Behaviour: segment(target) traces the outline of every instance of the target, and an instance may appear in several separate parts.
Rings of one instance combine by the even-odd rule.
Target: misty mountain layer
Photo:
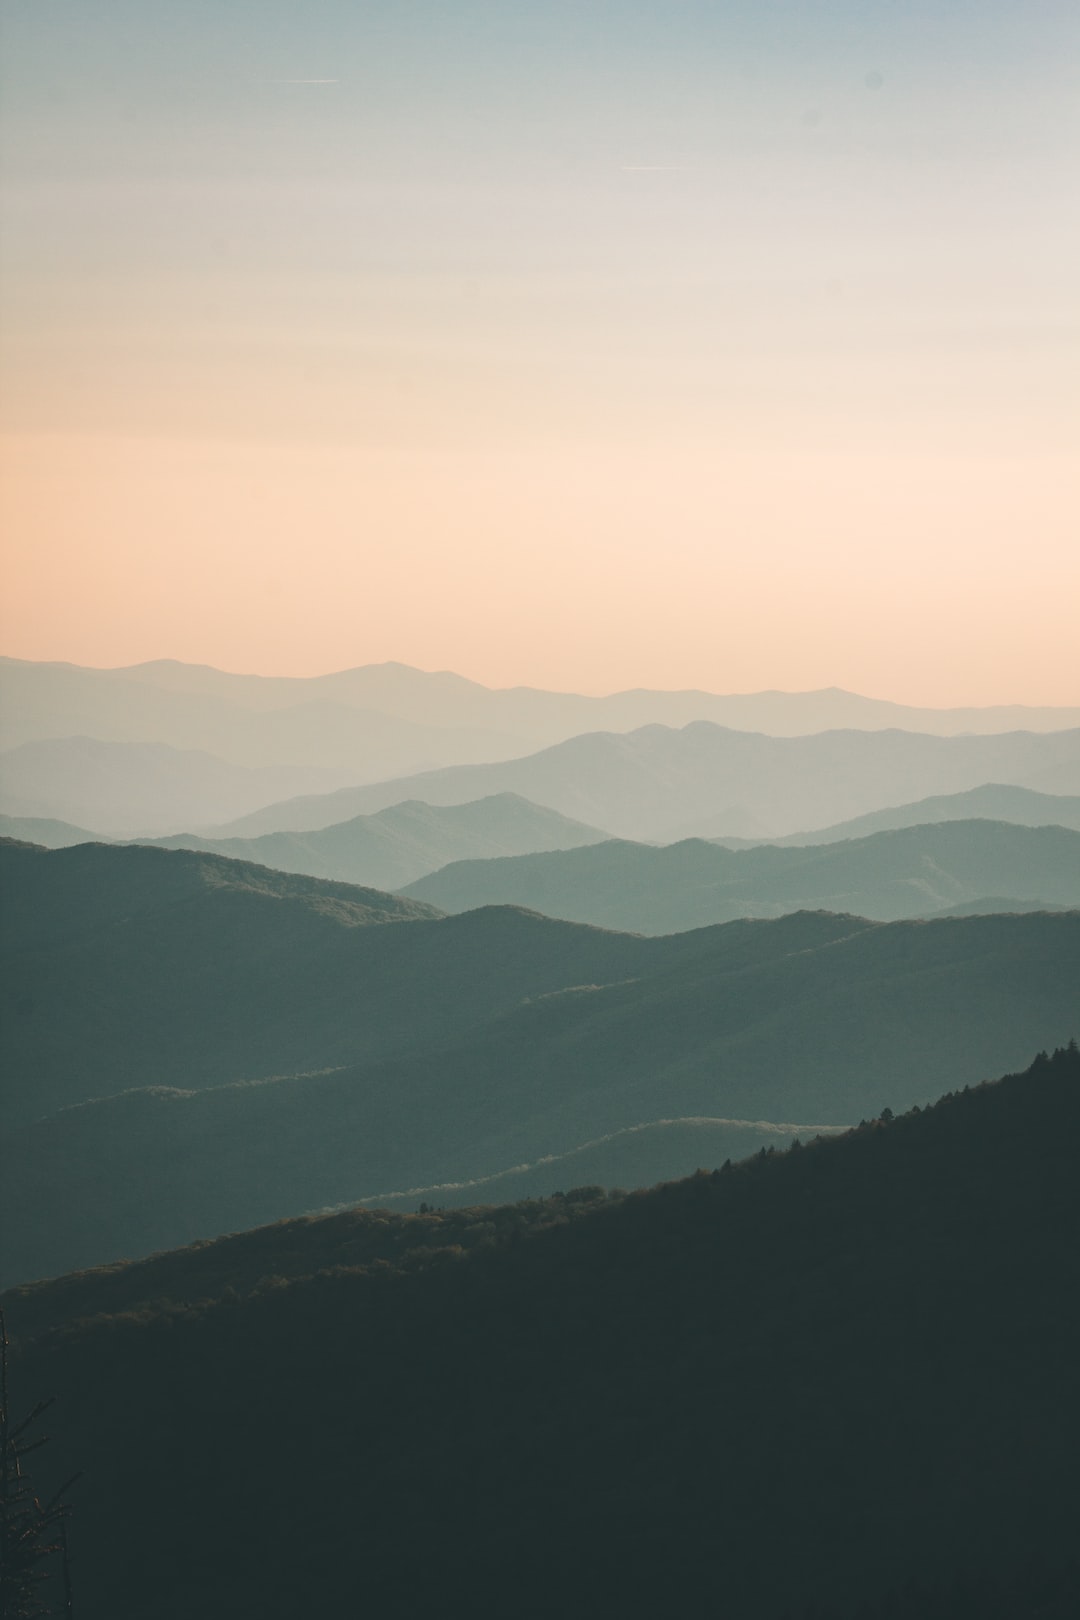
[[[617,841],[573,851],[491,860],[457,862],[410,885],[405,893],[450,913],[493,904],[520,905],[570,920],[652,934],[690,929],[743,916],[768,917],[802,909],[829,909],[883,920],[930,915],[991,896],[1058,906],[1080,905],[1080,832],[1058,827],[1032,828],[977,820],[898,829],[863,838],[809,847],[764,846],[735,850],[693,839],[662,848]],[[996,909],[1010,909],[1006,899]]]
[[[783,844],[811,845],[864,837],[879,832],[949,821],[981,819],[1034,827],[1055,825],[1080,830],[1080,795],[1038,792],[1028,788],[987,782],[979,787],[952,794],[932,796],[912,803],[899,804],[811,832],[803,831],[772,841]],[[721,837],[718,841],[737,847],[760,841]],[[695,836],[709,836],[700,827]]]
[[[371,767],[363,781],[453,763],[511,757],[590,731],[627,732],[652,723],[678,727],[701,719],[740,730],[792,736],[839,728],[897,728],[935,734],[1060,730],[1080,724],[1078,708],[1033,708],[1020,705],[959,709],[918,708],[869,699],[834,688],[805,693],[765,692],[738,695],[632,690],[599,698],[520,687],[495,691],[450,672],[429,673],[398,663],[371,665],[312,678],[249,676],[164,659],[112,670],[0,659],[0,735],[3,747],[82,734],[117,742],[157,742],[211,752],[236,763]]]
[[[114,743],[80,735],[62,739],[28,743],[0,755],[0,807],[11,817],[58,820],[93,829],[92,835],[131,837],[146,833],[174,831],[255,809],[284,793],[324,791],[357,778],[349,769],[279,765],[254,768],[230,763],[205,752],[177,749],[158,742]]]
[[[434,807],[418,801],[406,801],[370,816],[360,816],[338,825],[306,833],[275,833],[249,839],[207,839],[188,834],[155,841],[169,848],[200,849],[285,870],[394,890],[454,860],[476,858],[483,859],[542,851],[568,849],[602,841],[607,835],[507,792],[470,804]]]
[[[1024,785],[1046,793],[1080,793],[1080,729],[1040,735],[1024,732],[990,736],[935,737],[899,731],[836,731],[800,738],[776,738],[734,731],[702,722],[677,730],[653,725],[627,735],[587,734],[524,758],[491,765],[462,767],[275,804],[213,831],[214,838],[326,827],[358,814],[372,814],[407,797],[448,806],[507,791],[623,838],[661,841],[692,835],[700,821],[712,837],[724,832],[755,837],[812,829],[931,794],[958,792],[989,782]]]

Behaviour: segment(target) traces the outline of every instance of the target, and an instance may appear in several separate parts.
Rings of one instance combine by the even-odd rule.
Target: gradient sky
[[[391,658],[483,679],[602,691],[634,684],[735,690],[833,685],[921,703],[1080,702],[1078,404],[1080,10],[1067,0],[384,0],[5,0],[3,15],[2,427],[6,597],[3,651],[110,666],[165,655],[237,669],[304,674]]]

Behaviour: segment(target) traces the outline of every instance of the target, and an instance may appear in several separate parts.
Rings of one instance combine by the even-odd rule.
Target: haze
[[[265,673],[308,674],[391,658],[482,680],[602,692],[633,685],[738,690],[840,686],[913,704],[1076,703],[1080,690],[1073,631],[1080,584],[1076,465],[1076,211],[1075,11],[1065,4],[641,3],[308,3],[16,2],[5,9],[3,420],[7,653],[109,666],[164,656]]]

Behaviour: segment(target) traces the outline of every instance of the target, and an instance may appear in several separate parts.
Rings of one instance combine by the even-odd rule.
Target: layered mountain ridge
[[[1080,905],[1080,831],[1053,826],[1033,828],[988,821],[946,821],[871,834],[867,837],[806,846],[762,846],[732,850],[696,839],[659,848],[617,840],[573,851],[455,862],[407,886],[406,894],[452,913],[492,904],[521,905],[569,920],[652,934],[696,928],[742,916],[769,917],[800,909],[828,909],[884,920],[933,915],[996,895],[1002,912],[1015,903],[1061,907]]]

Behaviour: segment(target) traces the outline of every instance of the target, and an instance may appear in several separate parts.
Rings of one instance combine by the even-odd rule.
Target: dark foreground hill
[[[829,731],[810,736],[771,737],[698,722],[679,730],[653,724],[624,735],[599,732],[576,737],[527,757],[486,765],[462,766],[270,805],[212,832],[212,837],[251,836],[273,831],[320,828],[412,798],[449,806],[507,790],[622,838],[664,841],[698,834],[768,836],[804,831],[931,794],[955,793],[988,782],[1015,783],[1053,794],[1080,793],[1080,729],[1040,735],[1022,731],[992,736],[936,737],[901,731]]]
[[[1074,1161],[1080,1122],[1080,1061],[1074,1047],[1007,1079],[846,1135],[622,1199],[578,1198],[410,1217],[355,1213],[273,1229],[7,1297],[15,1389],[58,1396],[51,1444],[34,1459],[42,1486],[84,1469],[72,1526],[80,1620],[343,1614],[549,1617],[703,1615],[769,1620],[872,1616],[877,1620],[1063,1620],[1074,1612],[1080,1343],[1080,1201]]]
[[[587,1185],[609,1189],[637,1189],[690,1175],[703,1166],[716,1166],[728,1159],[737,1161],[763,1149],[782,1150],[796,1140],[840,1131],[842,1127],[704,1118],[682,1118],[627,1127],[560,1154],[550,1155],[476,1180],[446,1183],[370,1196],[361,1201],[364,1205],[408,1211],[417,1210],[422,1204],[443,1209],[462,1208],[479,1202],[517,1202],[527,1198],[561,1196],[565,1189]]]
[[[569,925],[505,909],[475,918],[443,919],[431,908],[395,895],[266,869],[210,854],[88,844],[50,852],[0,843],[0,1053],[5,1079],[0,1119],[10,1123],[135,1085],[179,1084],[197,1087],[358,1062],[451,1037],[532,997],[578,984],[607,984],[676,963],[701,949],[695,939],[648,940]]]
[[[700,840],[688,840],[663,848],[618,841],[572,851],[481,861],[459,861],[406,887],[406,894],[454,913],[489,904],[520,904],[556,917],[648,933],[668,933],[744,916],[774,916],[805,908],[837,910],[883,920],[928,915],[990,896],[1007,897],[998,909],[1009,910],[1009,899],[1060,905],[1080,905],[1080,832],[1054,826],[1032,828],[981,820],[915,826],[810,848],[765,846],[734,850]]]
[[[164,847],[199,849],[280,869],[390,890],[397,889],[455,860],[496,858],[542,851],[569,849],[600,842],[609,835],[534,804],[513,793],[501,793],[473,803],[451,806],[433,806],[411,799],[369,816],[359,816],[337,825],[305,833],[279,832],[252,838],[208,839],[188,834],[154,841]]]
[[[10,1133],[0,1145],[0,1228],[6,1232],[4,1277],[11,1282],[168,1247],[298,1213],[402,1190],[493,1175],[637,1126],[675,1117],[845,1125],[881,1111],[930,1102],[948,1083],[973,1082],[1044,1044],[1062,1043],[1080,1023],[1080,912],[878,924],[822,912],[743,922],[653,941],[583,929],[494,908],[452,919],[352,930],[369,975],[356,974],[357,955],[341,957],[347,969],[322,1013],[361,1039],[349,977],[372,993],[367,1016],[392,1037],[395,1027],[380,998],[397,993],[398,1048],[391,1057],[270,1081],[192,1089],[140,1088],[64,1111]],[[635,1175],[646,1183],[665,1173],[663,1138],[640,1142]],[[472,995],[473,1026],[462,1028],[458,1001],[423,1009],[438,972],[443,990]],[[521,986],[543,971],[566,982],[577,965],[575,987],[532,995]],[[109,1036],[119,1052],[131,1014],[123,1006]],[[417,1043],[408,1014],[426,1012],[429,1041]],[[590,964],[613,975],[605,985],[584,976]],[[374,975],[379,961],[392,961],[394,974],[385,983]],[[519,1005],[496,1006],[517,987]],[[480,1021],[481,987],[492,1013]]]

